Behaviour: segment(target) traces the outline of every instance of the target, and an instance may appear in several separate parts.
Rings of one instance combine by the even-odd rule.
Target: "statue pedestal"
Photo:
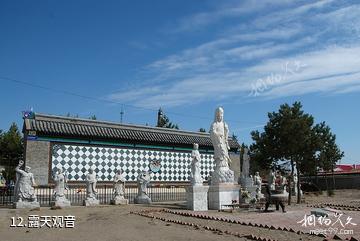
[[[209,209],[213,210],[230,209],[231,209],[231,207],[227,207],[222,205],[231,205],[235,199],[238,204],[239,199],[240,187],[240,185],[229,183],[222,183],[224,184],[211,185],[209,188],[208,195],[209,205]]]
[[[240,177],[239,180],[240,178],[239,183],[240,183],[242,188],[244,188],[253,187],[254,185],[253,179],[249,177]]]
[[[149,196],[142,194],[143,195],[138,195],[138,196],[134,198],[134,203],[137,204],[151,204],[151,200]]]
[[[194,186],[190,186],[186,188],[187,200],[187,208],[194,211],[207,211],[208,209],[208,194],[209,186],[195,185]]]
[[[61,208],[65,207],[69,207],[71,206],[71,202],[69,200],[65,199],[58,199],[60,200],[56,200],[54,203],[53,201],[51,206],[61,207]]]
[[[39,202],[35,201],[31,202],[23,201],[19,201],[21,202],[15,202],[13,203],[13,207],[16,209],[25,209],[23,208],[29,209],[40,208],[40,206]]]
[[[115,198],[111,200],[111,204],[116,205],[126,205],[130,202],[127,201],[129,200],[122,197],[115,197]]]
[[[86,199],[85,201],[84,199],[83,205],[86,206],[98,206],[100,204],[99,200],[95,199]]]

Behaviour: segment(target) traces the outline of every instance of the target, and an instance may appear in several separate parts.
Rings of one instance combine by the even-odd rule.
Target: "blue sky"
[[[22,126],[21,111],[33,108],[35,112],[63,115],[69,112],[87,118],[94,114],[101,120],[119,121],[122,105],[124,109],[124,123],[155,125],[157,109],[161,106],[170,119],[186,130],[209,129],[216,106],[223,106],[230,131],[235,133],[241,142],[251,143],[250,130],[261,129],[267,120],[267,112],[277,110],[280,104],[301,101],[305,111],[313,115],[317,122],[326,121],[337,136],[338,145],[346,152],[342,163],[360,163],[359,133],[360,114],[357,107],[360,102],[360,5],[357,1],[326,0],[322,1],[297,1],[277,0],[245,1],[24,1],[0,1],[0,57],[1,109],[0,129],[7,129],[13,120]]]

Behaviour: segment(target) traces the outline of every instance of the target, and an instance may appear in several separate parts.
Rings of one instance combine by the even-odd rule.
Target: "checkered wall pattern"
[[[161,169],[158,173],[152,174],[152,181],[168,182],[189,181],[191,170],[190,166],[192,161],[191,152],[164,151],[148,149],[136,149],[117,147],[89,146],[58,144],[54,144],[52,148],[52,171],[54,172],[60,168],[64,168],[68,173],[70,181],[84,181],[89,168],[93,168],[101,181],[112,181],[116,170],[120,168],[127,181],[136,181],[139,172],[148,168],[149,161],[158,159],[161,163]],[[201,154],[201,171],[202,177],[206,180],[214,168],[214,164],[213,154]]]

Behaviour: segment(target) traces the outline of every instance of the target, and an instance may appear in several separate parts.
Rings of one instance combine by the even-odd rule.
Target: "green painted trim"
[[[134,147],[135,145],[136,144],[122,143],[109,142],[101,141],[90,141],[89,144],[95,144],[108,145],[119,146],[130,147]]]
[[[79,140],[78,139],[74,140],[70,139],[56,138],[40,137],[38,137],[36,141],[43,141],[58,142],[62,142],[77,143],[86,144],[90,144],[90,142],[89,141]]]
[[[136,144],[133,146],[140,148],[154,148],[159,149],[170,150],[174,150],[174,148],[169,146],[160,146],[148,145],[140,144]]]
[[[61,142],[73,143],[84,144],[97,144],[101,145],[118,146],[124,147],[143,148],[159,149],[166,150],[187,151],[192,151],[192,148],[183,148],[179,147],[163,146],[149,145],[139,144],[119,143],[114,142],[98,141],[89,141],[77,139],[56,138],[48,137],[37,137],[37,139],[33,141],[40,141]],[[214,153],[214,151],[212,150],[199,149],[199,152],[204,153]]]

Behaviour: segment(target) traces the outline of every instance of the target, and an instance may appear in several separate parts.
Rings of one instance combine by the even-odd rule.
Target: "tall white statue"
[[[228,141],[228,137],[229,129],[227,124],[225,123],[223,118],[224,112],[223,108],[218,107],[215,112],[215,118],[210,128],[210,136],[214,149],[215,169],[213,175],[211,179],[212,184],[227,183],[234,183],[234,172],[229,169],[229,164],[231,160],[229,156],[228,151],[230,149]]]
[[[14,205],[16,208],[20,208],[39,207],[39,202],[38,204],[37,199],[34,187],[36,185],[33,174],[29,171],[32,169],[28,166],[25,167],[25,171],[20,168],[25,164],[22,160],[20,160],[18,165],[15,169],[16,173],[15,196],[15,201]]]
[[[88,173],[86,176],[86,189],[87,191],[86,196],[86,200],[84,200],[84,204],[85,206],[89,206],[98,205],[99,204],[99,200],[98,200],[96,195],[97,195],[96,187],[97,181],[97,176],[93,169],[91,168],[90,168]]]
[[[68,190],[67,183],[68,178],[67,177],[67,173],[65,172],[61,169],[59,169],[55,174],[53,178],[55,182],[55,186],[53,195],[55,200],[54,206],[60,206],[58,207],[70,206],[70,201],[68,200],[67,199],[65,195],[65,190]]]
[[[248,149],[246,148],[244,148],[243,160],[242,173],[242,177],[245,178],[249,177],[250,162],[250,158],[248,153]]]
[[[197,143],[194,143],[193,146],[192,154],[191,173],[191,181],[192,185],[203,185],[203,180],[201,176],[200,161],[201,161],[200,154],[198,148],[199,147]]]
[[[125,178],[122,174],[121,169],[118,169],[116,172],[113,183],[114,183],[113,192],[114,197],[112,201],[110,201],[114,204],[128,204],[128,200],[124,198],[125,192],[125,183],[126,179]]]

